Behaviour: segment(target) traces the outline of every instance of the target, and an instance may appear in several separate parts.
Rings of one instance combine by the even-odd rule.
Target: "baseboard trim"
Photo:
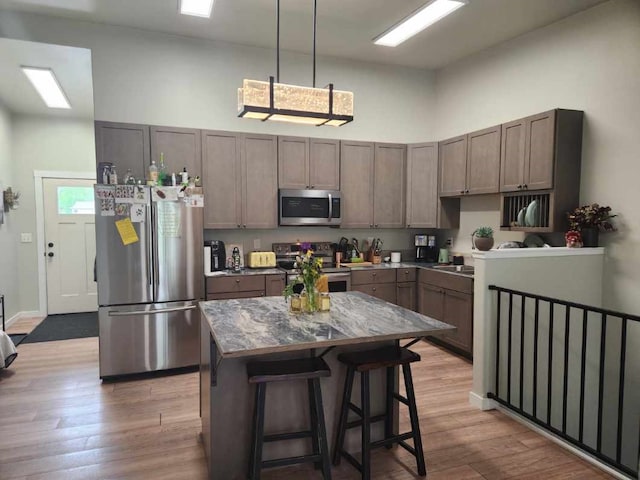
[[[474,392],[469,392],[469,402],[472,406],[477,408],[481,410],[492,410],[497,408],[497,403],[491,399],[481,396]]]
[[[535,424],[522,417],[516,413],[494,402],[496,409],[513,419],[569,451],[575,455],[586,461],[616,478],[622,480],[634,480],[633,477],[628,476],[616,470],[601,462],[597,459],[579,449]]]
[[[18,320],[24,318],[43,317],[47,315],[39,311],[22,311],[18,312],[11,317],[6,320],[5,325],[6,328],[10,327],[14,323]]]

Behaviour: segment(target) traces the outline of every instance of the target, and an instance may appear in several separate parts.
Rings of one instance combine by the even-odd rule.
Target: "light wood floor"
[[[19,356],[9,370],[0,370],[0,479],[62,479],[66,480],[104,478],[149,479],[206,479],[206,464],[198,438],[200,427],[198,412],[198,379],[195,373],[134,381],[102,384],[98,378],[98,338],[88,338],[53,342],[19,345]],[[482,412],[470,407],[467,399],[471,384],[471,367],[469,363],[429,344],[415,346],[424,359],[413,368],[429,480],[516,479],[598,479],[610,477],[518,423],[496,411]],[[403,480],[416,478],[414,458],[402,449],[382,450],[373,452],[374,479]],[[263,479],[321,479],[319,473],[306,467],[264,471]],[[344,461],[333,473],[336,480],[358,479],[357,472]],[[33,320],[13,324],[11,332],[30,331],[39,321]],[[405,427],[409,422],[403,407],[401,421]]]

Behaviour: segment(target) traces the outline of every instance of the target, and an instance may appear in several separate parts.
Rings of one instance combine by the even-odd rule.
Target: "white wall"
[[[640,297],[637,292],[640,281],[640,210],[637,206],[640,163],[640,3],[633,0],[612,0],[559,22],[482,52],[438,72],[436,78],[437,113],[437,138],[444,138],[558,107],[585,110],[581,191],[581,202],[610,205],[619,216],[616,220],[620,232],[601,236],[601,245],[607,247],[605,267],[604,298],[605,305],[631,313],[640,313]],[[482,224],[500,225],[497,213],[472,213],[470,202],[463,202],[462,223],[456,248],[467,249],[467,233]]]
[[[12,137],[14,182],[22,194],[19,209],[10,213],[15,216],[16,232],[29,232],[33,233],[34,243],[19,244],[17,250],[20,268],[16,269],[20,293],[20,311],[39,311],[38,298],[38,283],[34,175],[35,170],[86,172],[95,172],[95,146],[93,122],[88,120],[73,120],[15,115],[13,119],[13,133]]]
[[[5,315],[7,320],[20,310],[20,301],[18,285],[15,277],[18,264],[17,254],[19,237],[17,233],[16,221],[17,211],[4,212],[4,224],[0,225],[0,293],[5,295],[6,308]],[[10,112],[0,103],[0,195],[9,186],[16,190],[14,182],[14,160],[12,156],[12,120]]]
[[[94,24],[41,16],[1,12],[0,17],[0,36],[90,48],[92,55],[96,120],[104,120],[239,131],[398,142],[416,142],[432,137],[433,85],[431,74],[422,70],[369,64],[326,58],[318,58],[317,85],[323,86],[332,81],[337,89],[353,90],[355,94],[355,121],[341,128],[317,128],[237,119],[237,90],[243,78],[268,79],[269,74],[275,74],[275,51],[167,35],[132,29]],[[283,52],[280,81],[311,85],[311,56]]]

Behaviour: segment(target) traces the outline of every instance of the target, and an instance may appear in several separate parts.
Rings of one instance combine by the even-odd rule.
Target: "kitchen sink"
[[[438,270],[449,272],[466,274],[470,275],[474,275],[474,267],[466,265],[435,265],[431,268]]]

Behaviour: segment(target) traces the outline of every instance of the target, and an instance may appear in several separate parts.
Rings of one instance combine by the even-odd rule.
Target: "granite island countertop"
[[[220,354],[223,358],[229,358],[342,345],[423,337],[427,335],[439,335],[455,330],[453,326],[359,292],[331,293],[331,311],[311,314],[293,314],[282,297],[267,297],[199,302],[199,307],[209,327]]]

